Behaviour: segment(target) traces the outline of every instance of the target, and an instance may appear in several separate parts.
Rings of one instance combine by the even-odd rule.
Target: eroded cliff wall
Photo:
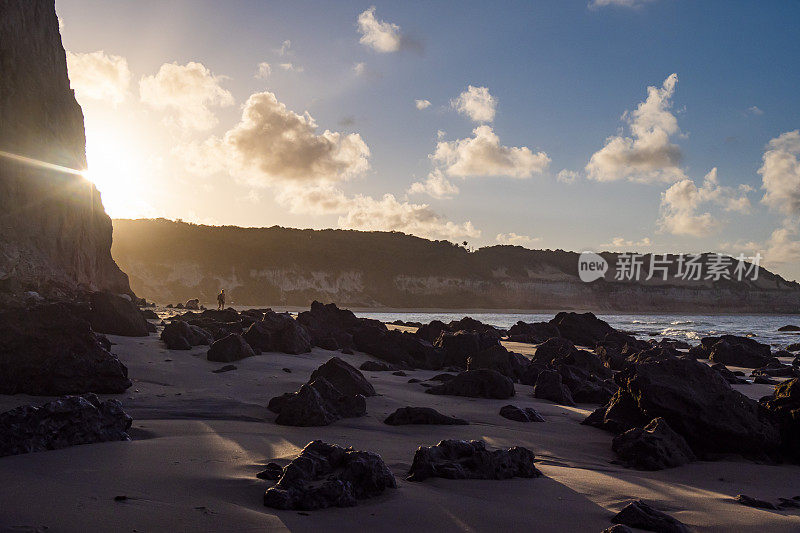
[[[0,302],[15,301],[22,292],[35,291],[46,297],[73,297],[92,290],[105,290],[117,293],[131,293],[127,278],[111,257],[112,225],[94,185],[78,174],[0,155]],[[85,137],[82,111],[70,89],[65,56],[53,0],[0,0],[0,151],[77,171],[86,169]]]

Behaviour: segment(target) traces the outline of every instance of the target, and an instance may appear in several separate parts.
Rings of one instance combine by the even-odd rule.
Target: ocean
[[[683,340],[696,345],[702,337],[725,334],[748,335],[761,342],[781,348],[790,343],[800,342],[800,335],[796,332],[779,332],[778,328],[787,325],[800,325],[800,317],[796,315],[684,315],[672,314],[658,315],[598,314],[597,316],[616,328],[626,331],[644,340],[667,338]],[[388,322],[397,320],[426,323],[436,319],[446,322],[463,318],[465,313],[437,312],[356,312],[357,316]],[[548,321],[553,318],[554,314],[484,313],[469,313],[471,317],[482,322],[501,328],[508,328],[519,321],[530,322]]]

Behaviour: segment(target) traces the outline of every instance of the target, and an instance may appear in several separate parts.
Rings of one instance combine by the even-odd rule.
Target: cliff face
[[[756,281],[663,281],[617,282],[612,280],[618,254],[604,253],[613,274],[592,283],[581,282],[578,275],[578,253],[496,246],[470,252],[449,242],[427,240],[398,233],[266,228],[209,227],[164,220],[115,220],[114,256],[130,275],[133,287],[141,296],[163,303],[175,303],[198,297],[205,303],[213,303],[220,288],[225,288],[231,303],[242,305],[280,305],[307,306],[315,299],[353,307],[526,309],[530,310],[587,309],[600,312],[621,311],[625,312],[800,313],[800,286],[762,268]]]
[[[23,291],[36,291],[46,297],[72,297],[88,291],[103,290],[118,293],[131,293],[127,278],[111,257],[112,225],[94,185],[76,173],[21,161],[0,154],[0,299],[7,300]],[[62,44],[53,0],[0,0],[0,151],[71,169],[86,169],[85,138],[82,110],[76,101],[68,80],[65,53]]]

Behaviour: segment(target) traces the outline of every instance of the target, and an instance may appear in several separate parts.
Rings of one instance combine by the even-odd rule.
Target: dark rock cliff
[[[53,0],[0,0],[0,153],[0,228],[0,303],[18,301],[17,295],[26,291],[35,291],[48,298],[72,297],[97,290],[131,294],[128,279],[111,257],[112,225],[95,186],[76,172],[86,168],[85,137],[82,110],[76,101],[68,79],[65,52],[62,44]],[[8,153],[29,159],[10,158]],[[42,166],[30,160],[47,163]]]

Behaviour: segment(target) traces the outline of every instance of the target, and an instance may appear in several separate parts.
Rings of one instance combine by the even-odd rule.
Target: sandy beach
[[[416,370],[403,377],[387,372],[363,372],[380,395],[367,399],[367,416],[341,420],[329,426],[308,428],[279,426],[265,406],[271,397],[297,389],[318,366],[336,354],[356,366],[370,358],[364,354],[345,355],[316,348],[304,356],[268,353],[235,362],[238,370],[217,374],[211,372],[223,365],[205,360],[208,347],[200,346],[188,351],[168,351],[155,335],[141,339],[111,336],[113,351],[128,367],[134,384],[125,394],[115,395],[134,419],[131,442],[113,442],[0,458],[0,476],[9,481],[0,486],[0,527],[5,531],[236,531],[253,530],[308,531],[335,530],[400,531],[509,531],[532,528],[538,531],[603,531],[612,516],[631,499],[641,498],[698,531],[797,531],[800,527],[800,512],[758,510],[738,504],[731,499],[741,493],[768,500],[800,494],[800,466],[756,464],[739,458],[696,463],[657,472],[636,471],[614,464],[610,433],[578,424],[595,406],[565,407],[531,397],[531,387],[517,384],[515,397],[508,401],[428,395],[420,384],[407,383],[411,377],[426,380],[438,372]],[[254,477],[269,460],[287,464],[308,442],[315,439],[379,453],[398,479],[398,488],[345,509],[335,508],[305,513],[268,509],[261,504],[264,490],[272,484]],[[499,481],[431,479],[415,483],[403,480],[418,445],[432,445],[445,438],[483,439],[490,448],[524,446],[535,452],[543,478]],[[468,426],[387,426],[382,420],[396,408],[408,405],[429,407],[470,421]],[[522,424],[498,416],[499,408],[509,403],[537,409],[547,423]],[[0,397],[0,410],[30,403],[41,404],[50,398],[18,395]],[[754,399],[772,392],[770,385],[736,385],[737,389]],[[533,346],[508,342],[507,349],[530,354]]]

